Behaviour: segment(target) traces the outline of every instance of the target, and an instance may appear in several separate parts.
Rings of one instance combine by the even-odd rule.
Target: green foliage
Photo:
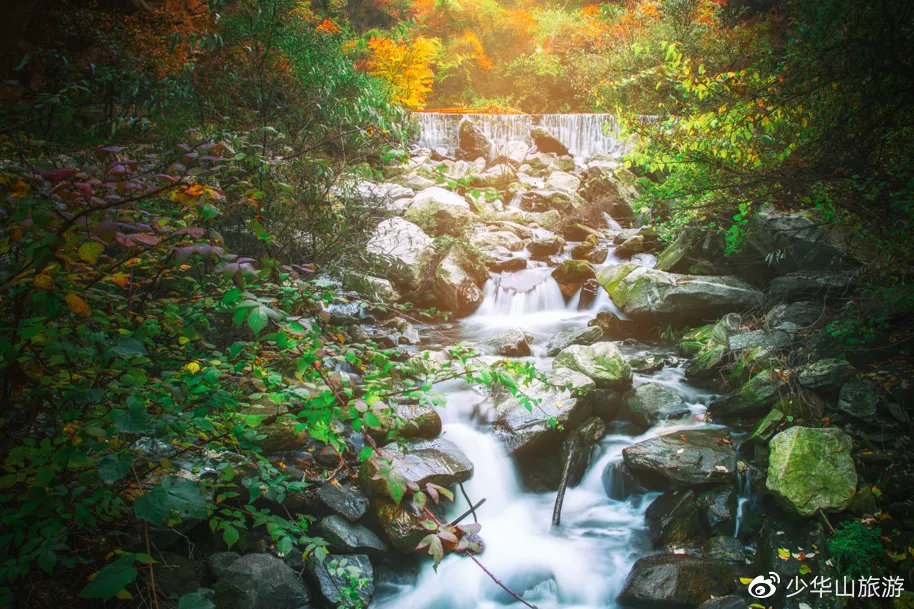
[[[885,555],[885,548],[880,539],[881,531],[878,527],[870,528],[856,521],[847,521],[838,526],[833,537],[828,542],[829,551],[839,564],[845,576],[854,579],[881,574],[884,569],[882,562]]]

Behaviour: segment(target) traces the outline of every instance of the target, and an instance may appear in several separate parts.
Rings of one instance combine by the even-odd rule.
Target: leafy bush
[[[828,541],[828,549],[838,562],[846,576],[854,579],[880,574],[883,570],[881,563],[885,553],[885,549],[880,539],[881,531],[878,527],[871,529],[856,521],[849,521],[841,524],[836,530],[834,536]]]

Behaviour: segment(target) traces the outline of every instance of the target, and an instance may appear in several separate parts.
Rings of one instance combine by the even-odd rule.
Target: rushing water
[[[626,144],[619,138],[620,129],[614,117],[607,114],[558,114],[536,115],[527,114],[511,115],[441,113],[415,113],[414,118],[420,125],[419,146],[431,148],[442,147],[453,151],[456,147],[459,122],[466,117],[471,118],[495,144],[496,148],[508,141],[517,140],[532,145],[529,133],[533,126],[541,126],[561,141],[575,157],[586,159],[596,154],[618,157],[626,151]]]
[[[566,491],[560,528],[550,527],[556,492],[530,492],[523,489],[517,467],[488,428],[492,400],[485,392],[454,379],[434,388],[446,395],[447,404],[442,413],[444,436],[459,446],[474,463],[474,475],[465,487],[471,500],[487,499],[478,512],[486,551],[478,558],[497,578],[539,609],[603,609],[616,607],[615,600],[635,559],[652,552],[646,533],[644,515],[656,492],[615,501],[606,494],[604,472],[609,465],[620,461],[623,448],[644,439],[680,428],[705,425],[703,416],[712,394],[686,384],[683,370],[669,349],[643,344],[620,345],[627,359],[652,354],[667,358],[671,364],[649,375],[634,374],[634,383],[656,382],[676,390],[690,406],[692,419],[676,423],[662,422],[639,437],[612,433],[600,442],[582,482]],[[545,372],[551,369],[552,358],[545,356],[545,344],[556,332],[586,324],[598,311],[612,311],[624,317],[601,288],[592,306],[579,311],[580,293],[566,301],[547,264],[531,260],[526,270],[493,275],[484,286],[484,301],[475,313],[446,330],[450,339],[478,344],[511,328],[520,328],[533,336],[532,355],[526,359]],[[415,577],[380,578],[375,606],[385,609],[487,609],[524,607],[491,580],[473,561],[458,555],[446,556],[436,572],[427,560]],[[618,154],[621,150],[612,118],[606,115],[474,116],[475,120],[498,145],[512,139],[527,140],[531,125],[541,123],[580,157],[600,153]],[[422,129],[421,146],[454,148],[459,114],[418,114]],[[455,516],[469,508],[465,499],[459,495],[449,514]],[[631,261],[651,267],[656,260],[650,255],[638,255]],[[611,246],[606,264],[621,264]],[[747,499],[748,483],[741,486],[740,508]],[[621,229],[610,217],[606,219],[611,231]],[[434,348],[436,339],[428,335],[426,345]]]

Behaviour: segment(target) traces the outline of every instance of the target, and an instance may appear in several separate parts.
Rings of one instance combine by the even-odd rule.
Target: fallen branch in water
[[[473,513],[474,521],[478,522],[477,518],[476,520],[475,510],[479,508],[487,499],[483,498],[478,503],[474,505],[470,505],[470,508],[459,516],[453,521],[448,526],[454,526],[456,525],[469,515]],[[470,500],[467,498],[468,504]]]
[[[560,524],[562,506],[567,486],[571,468],[571,464],[574,459],[577,447],[578,438],[578,434],[573,434],[569,440],[568,453],[563,470],[557,494],[552,517],[552,526],[557,528]]]

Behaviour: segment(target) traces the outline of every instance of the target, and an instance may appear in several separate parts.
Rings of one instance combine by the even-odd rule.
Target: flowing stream
[[[603,475],[608,465],[620,461],[623,448],[646,438],[681,428],[703,426],[703,412],[712,395],[685,382],[682,365],[674,363],[650,375],[634,374],[634,385],[646,382],[663,383],[680,393],[693,410],[691,420],[661,423],[639,436],[623,435],[609,426],[609,434],[600,441],[583,480],[566,492],[560,527],[552,529],[551,521],[556,492],[525,492],[516,465],[489,430],[487,412],[492,402],[485,392],[452,380],[434,388],[447,396],[447,407],[441,410],[445,437],[457,444],[474,463],[474,476],[464,485],[471,500],[487,499],[478,512],[485,549],[478,559],[503,583],[539,609],[603,609],[616,607],[616,598],[635,560],[652,552],[644,519],[645,510],[659,493],[633,496],[625,500],[612,500],[605,490],[611,481]],[[579,311],[579,294],[566,303],[547,264],[530,260],[526,270],[492,276],[484,288],[484,300],[476,313],[442,330],[451,339],[478,344],[511,328],[521,328],[533,336],[531,361],[542,371],[551,370],[552,358],[545,356],[545,343],[557,332],[587,323],[601,309],[619,313],[603,289],[592,306]],[[474,562],[459,555],[448,555],[436,571],[427,560],[416,575],[381,578],[374,606],[386,609],[487,609],[524,607],[491,580]],[[582,151],[614,146],[599,141],[596,115],[543,117],[543,122],[556,121],[559,138]],[[422,145],[444,145],[456,130],[453,115],[418,115],[426,127]],[[529,128],[530,117],[499,117],[481,123],[497,141],[516,137]],[[671,349],[645,344],[627,344],[620,347],[627,358],[648,354],[673,356]],[[469,508],[460,492],[448,515],[455,516]],[[423,341],[426,348],[442,346],[440,338],[428,333]],[[653,256],[635,257],[638,263],[653,266]],[[611,251],[607,263],[620,263]]]

